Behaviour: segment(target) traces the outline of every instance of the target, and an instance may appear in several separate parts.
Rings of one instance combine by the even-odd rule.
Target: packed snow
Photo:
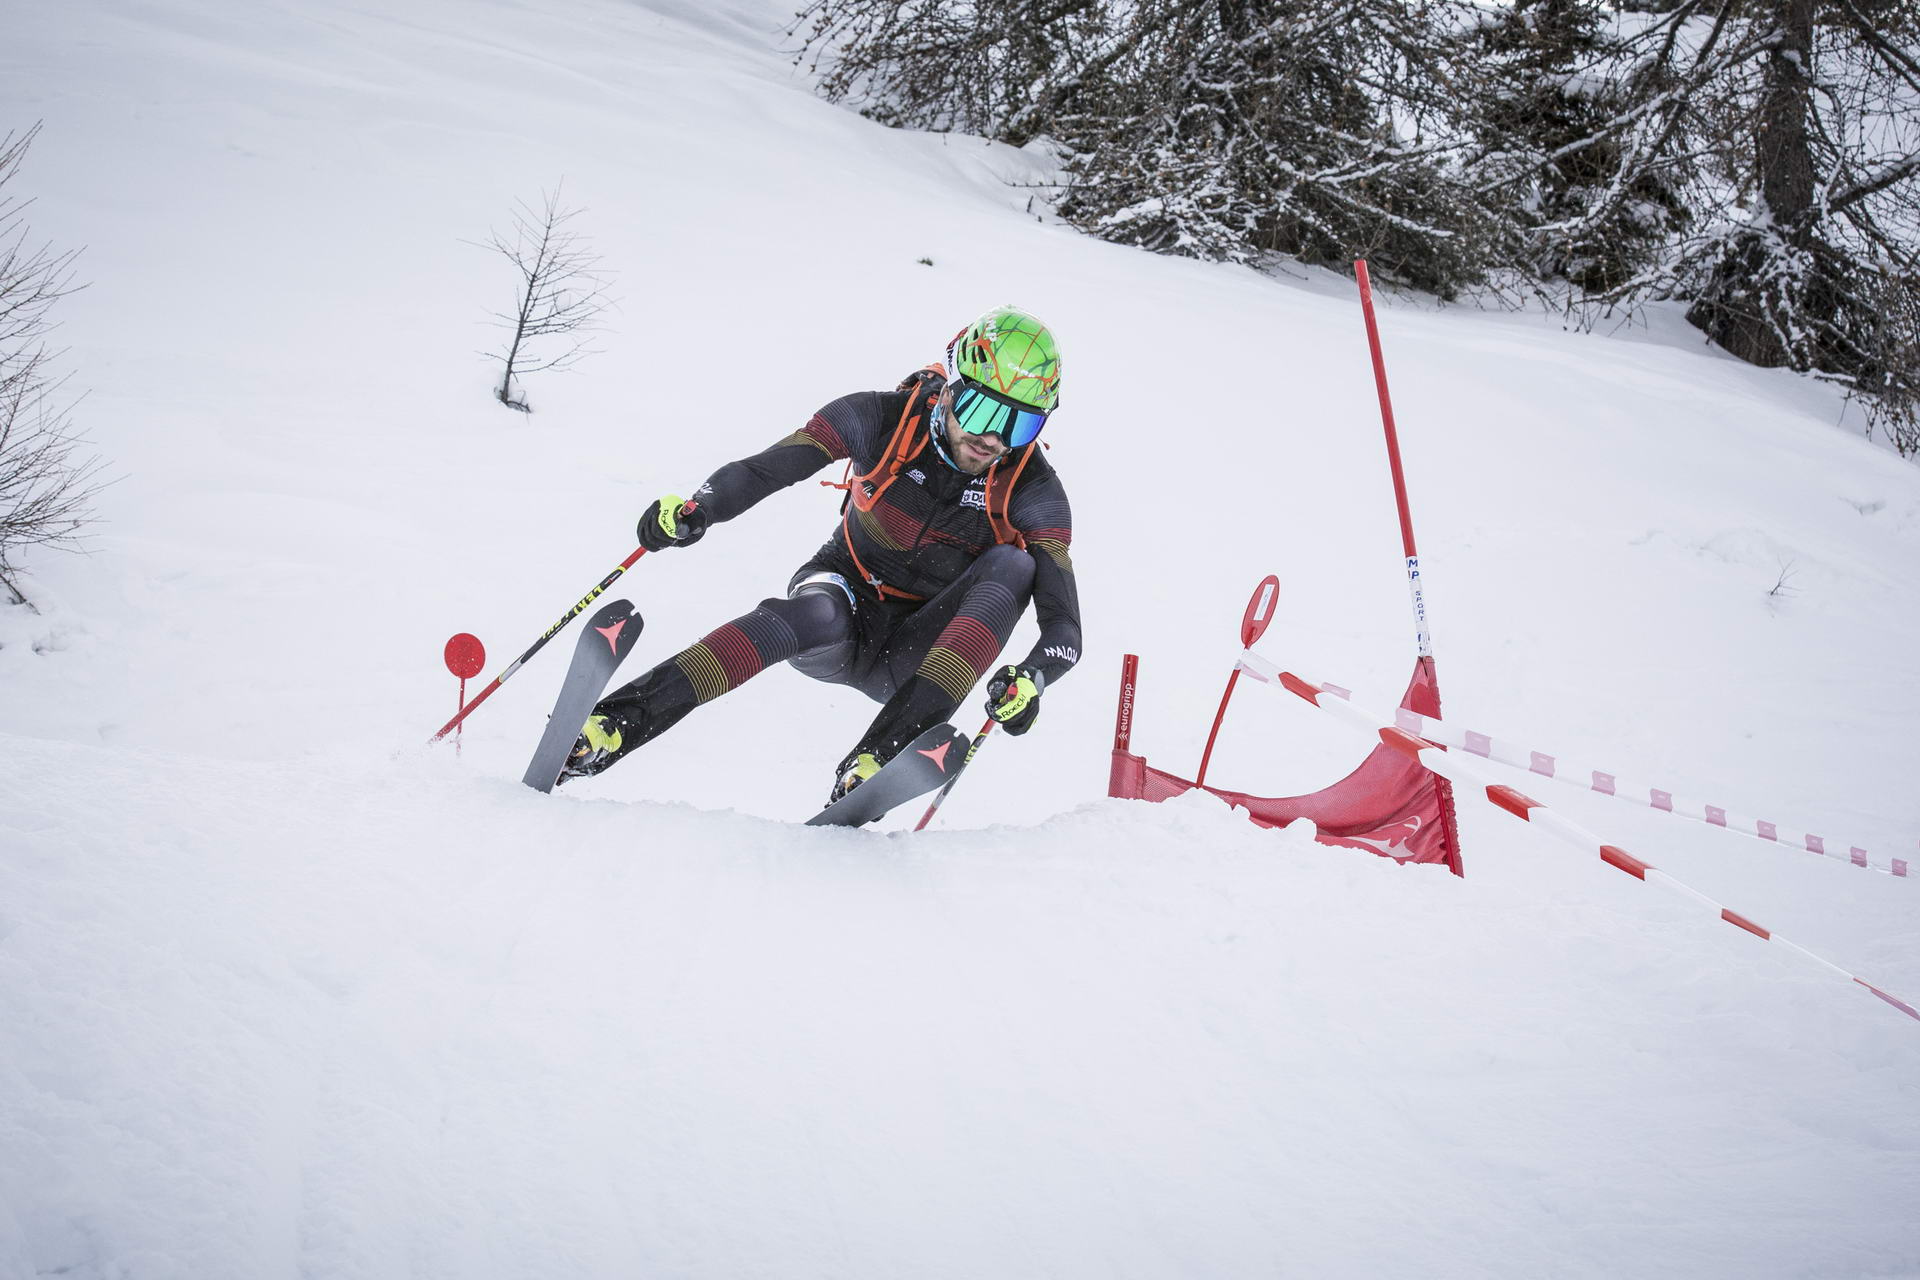
[[[114,473],[90,555],[29,558],[30,607],[0,607],[0,1277],[574,1277],[1920,1276],[1920,1024],[1841,979],[1461,794],[1464,880],[1261,828],[1205,796],[1154,806],[1104,798],[1120,656],[1142,656],[1134,748],[1190,774],[1233,659],[1246,594],[1270,571],[1283,589],[1263,655],[1384,706],[1406,682],[1413,636],[1364,332],[1351,280],[1157,258],[1083,237],[1046,216],[1044,152],[886,129],[812,97],[778,2],[674,0],[75,1],[13,7],[0,53],[0,132],[46,122],[19,180],[38,236],[87,249],[61,334],[83,425]],[[1720,357],[1669,311],[1607,333],[1382,294],[1381,317],[1449,719],[1853,846],[1919,863],[1920,470],[1869,441],[1830,387]],[[424,743],[458,704],[441,645],[472,630],[497,673],[627,553],[646,503],[784,435],[841,392],[890,385],[978,312],[1009,301],[1045,317],[1065,348],[1064,405],[1045,436],[1071,495],[1088,652],[1025,738],[993,737],[929,831],[804,829],[872,704],[780,669],[711,705],[604,777],[542,797],[518,784],[573,642],[567,632],[474,714],[458,749]],[[1920,999],[1920,876],[1900,879],[1515,775],[1512,783],[1731,908],[1907,1000]],[[512,269],[474,242],[560,186],[623,299],[578,371],[529,377],[530,416],[488,398]],[[630,675],[775,592],[831,529],[837,495],[806,483],[619,580],[648,621]],[[1242,682],[1209,780],[1270,795],[1326,785],[1369,744],[1300,701]]]

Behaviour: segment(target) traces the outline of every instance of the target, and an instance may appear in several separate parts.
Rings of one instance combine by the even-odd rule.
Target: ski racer
[[[601,700],[586,723],[559,781],[598,774],[687,715],[781,660],[814,679],[853,686],[883,706],[837,769],[830,803],[869,778],[918,734],[949,719],[972,687],[989,672],[1031,599],[1040,634],[1026,658],[995,670],[985,689],[988,715],[1016,736],[1033,727],[1044,691],[1076,664],[1082,646],[1077,591],[1070,555],[1071,517],[1065,489],[1035,440],[1059,400],[1061,363],[1053,334],[1029,313],[1006,306],[987,313],[956,334],[942,362],[912,374],[892,392],[856,392],[828,403],[798,430],[763,451],[716,470],[687,500],[670,494],[649,505],[639,524],[639,541],[651,551],[692,546],[715,524],[732,520],[769,495],[843,459],[850,461],[841,521],[830,539],[791,577],[786,595],[760,604]]]

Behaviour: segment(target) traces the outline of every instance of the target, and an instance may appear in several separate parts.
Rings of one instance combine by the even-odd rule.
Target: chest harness
[[[853,514],[870,512],[908,465],[924,451],[931,433],[926,423],[945,385],[944,366],[936,363],[910,374],[899,389],[911,392],[888,444],[871,470],[855,476],[851,457],[843,481],[821,481],[822,486],[844,490],[842,540],[862,579],[884,599],[922,600],[926,598],[887,585],[861,562],[854,544],[852,529]],[[1011,494],[1038,441],[1023,446],[1010,470],[1004,458],[987,471],[985,508],[996,544],[1026,548],[1026,540],[1008,517]]]

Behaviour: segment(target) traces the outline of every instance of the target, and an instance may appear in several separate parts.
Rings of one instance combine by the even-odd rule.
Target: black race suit
[[[722,466],[692,498],[715,523],[732,520],[770,494],[850,457],[857,476],[879,463],[912,396],[919,398],[926,444],[868,511],[852,510],[825,544],[792,576],[787,597],[770,599],[603,699],[595,711],[617,718],[623,743],[608,763],[667,729],[696,706],[727,692],[775,662],[786,661],[813,678],[854,686],[885,705],[855,747],[886,759],[923,730],[949,718],[974,684],[994,666],[1029,599],[1035,604],[1041,634],[1025,660],[1051,686],[1077,662],[1082,647],[1077,593],[1070,555],[1071,513],[1060,479],[1036,446],[1012,489],[1005,515],[1027,545],[996,544],[986,507],[987,478],[968,476],[948,462],[930,410],[936,383],[890,393],[862,391],[825,405],[804,427],[756,455]],[[1017,460],[1016,450],[997,465],[1011,469]]]

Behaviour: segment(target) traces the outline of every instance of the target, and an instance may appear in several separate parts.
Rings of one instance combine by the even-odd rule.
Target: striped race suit
[[[624,739],[615,759],[669,728],[693,708],[726,693],[775,662],[786,661],[813,678],[855,687],[884,705],[855,748],[886,759],[925,729],[949,719],[968,692],[993,666],[1030,599],[1041,631],[1024,660],[1050,686],[1078,662],[1081,646],[1078,599],[1071,559],[1071,513],[1062,483],[1036,446],[1012,489],[1005,516],[1026,544],[997,543],[986,508],[987,478],[968,476],[947,462],[934,414],[926,411],[920,429],[929,438],[866,512],[851,508],[831,538],[792,576],[786,597],[768,599],[603,699],[595,711],[621,721]],[[823,407],[804,427],[755,455],[720,467],[692,497],[714,524],[732,520],[769,495],[848,458],[856,476],[876,467],[914,395],[928,408],[934,397],[925,389],[850,394]],[[1018,450],[996,465],[1011,469]]]

